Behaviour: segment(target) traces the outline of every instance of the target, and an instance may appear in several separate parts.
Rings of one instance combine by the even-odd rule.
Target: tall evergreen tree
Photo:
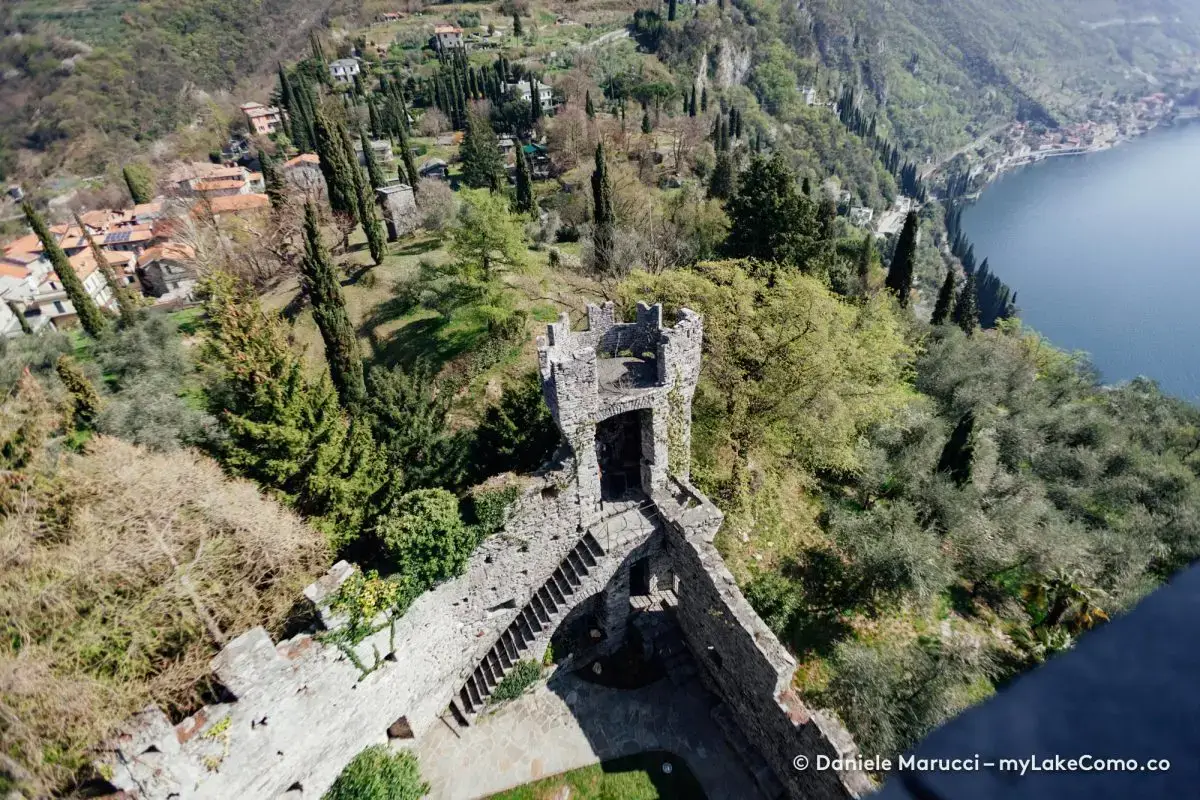
[[[649,134],[652,130],[652,126],[648,110],[648,108],[644,108],[641,124],[641,129],[643,134]]]
[[[472,113],[468,120],[467,130],[460,151],[463,180],[470,188],[499,188],[504,170],[504,163],[495,134],[488,120],[476,113]]]
[[[347,410],[356,411],[365,399],[363,366],[358,347],[357,337],[346,310],[340,282],[321,237],[319,219],[315,205],[310,200],[305,207],[305,255],[301,262],[301,271],[304,288],[312,304],[314,317],[322,336],[331,377],[342,404]]]
[[[954,268],[949,268],[936,300],[935,306],[929,324],[936,326],[948,322],[955,305],[956,275]]]
[[[916,241],[919,223],[916,212],[910,211],[906,217],[902,231],[897,242],[886,280],[885,286],[895,294],[902,308],[908,307],[912,287],[916,252]]]
[[[420,176],[413,157],[412,148],[406,131],[403,126],[398,129],[398,145],[401,150],[401,164],[399,168],[401,181],[408,184],[417,194]]]
[[[24,313],[24,310],[14,300],[7,300],[6,303],[10,311],[18,321],[23,335],[32,335],[33,331]]]
[[[64,354],[59,357],[55,366],[56,372],[71,398],[71,404],[69,408],[69,427],[74,430],[84,430],[92,428],[101,408],[101,399],[95,387],[72,357]]]
[[[260,152],[259,157],[261,171],[263,176],[265,191],[273,208],[278,209],[282,208],[286,202],[287,193],[284,179],[280,173],[278,163],[274,157],[265,152]]]
[[[80,324],[86,333],[93,338],[99,338],[106,326],[105,317],[88,293],[58,242],[49,229],[41,215],[35,210],[27,199],[21,206],[29,225],[40,241],[46,256],[63,286],[64,290],[73,306]]]
[[[718,152],[708,188],[708,197],[717,199],[724,200],[732,196],[734,192],[734,170],[732,158],[727,151]]]
[[[149,203],[153,198],[153,180],[148,168],[139,164],[126,164],[121,171],[131,197],[135,204]]]
[[[360,140],[363,151],[366,171],[371,189],[376,189],[381,188],[386,184],[386,180],[375,156],[374,151],[371,145],[371,141],[365,129],[360,131]]]
[[[816,227],[814,204],[798,191],[795,174],[780,154],[775,154],[771,158],[755,157],[737,179],[736,191],[725,205],[731,224],[725,248],[730,255],[803,267],[815,249]]]
[[[857,275],[859,286],[859,292],[862,296],[866,296],[870,287],[870,273],[875,251],[874,236],[869,230],[864,236],[857,258]]]
[[[76,212],[74,219],[84,236],[90,251],[118,307],[119,320],[122,327],[129,327],[137,322],[137,304],[124,282],[116,276],[108,259],[82,221],[80,215]]]
[[[701,113],[707,112],[708,108],[708,95],[707,88],[705,87],[701,89],[700,102],[700,109]]]
[[[595,264],[598,271],[609,272],[613,269],[615,222],[615,213],[613,203],[611,183],[608,174],[603,144],[602,140],[597,145],[595,153],[595,168],[591,178],[594,210],[593,219],[593,244]]]
[[[524,35],[522,24],[519,13],[515,12],[513,14],[513,37],[520,38]]]
[[[668,9],[668,15],[667,19],[672,22],[676,20],[677,10],[677,0],[669,0]]]
[[[968,274],[954,310],[954,321],[968,336],[973,335],[979,326],[979,316],[977,283],[976,274]]]
[[[326,180],[330,205],[333,210],[359,218],[357,182],[357,163],[347,159],[347,150],[354,151],[349,146],[344,128],[339,121],[334,120],[323,110],[318,110],[316,115],[317,151],[320,158],[320,166]]]
[[[688,115],[693,118],[697,116],[697,90],[695,85],[693,85],[688,108]]]
[[[594,119],[595,115],[595,108],[590,94],[590,90],[585,91],[585,113],[589,119]]]
[[[518,141],[516,149],[516,184],[515,211],[520,214],[531,214],[535,209],[534,201],[531,169],[522,145]]]
[[[531,93],[530,97],[531,121],[531,127],[535,127],[542,116],[542,108],[540,100],[540,87],[538,81],[530,74],[529,81]]]

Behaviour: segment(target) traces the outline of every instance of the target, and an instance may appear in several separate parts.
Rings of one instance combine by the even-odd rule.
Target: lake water
[[[1200,399],[1200,121],[1162,128],[1110,150],[1082,156],[1051,158],[1004,175],[984,191],[978,202],[964,210],[962,224],[980,260],[988,256],[991,270],[1017,292],[1022,319],[1061,348],[1087,351],[1107,383],[1144,375],[1158,381],[1165,391],[1194,400]]]

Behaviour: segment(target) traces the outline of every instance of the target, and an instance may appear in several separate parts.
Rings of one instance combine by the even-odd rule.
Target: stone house
[[[155,298],[168,297],[172,299],[190,298],[198,277],[194,262],[195,252],[191,247],[183,244],[169,242],[146,250],[138,259],[137,272],[145,294]]]
[[[514,97],[532,104],[533,100],[533,91],[529,81],[522,81],[508,84],[509,91]],[[543,111],[554,111],[553,88],[543,83],[538,82],[538,101]]]
[[[28,303],[27,316],[37,315],[49,321],[57,328],[61,329],[78,325],[77,313],[73,304],[68,298],[59,276],[51,271],[39,283],[36,294]],[[115,308],[115,299],[96,262],[89,250],[70,257],[71,264],[86,292],[101,309]],[[119,276],[125,274],[127,265],[123,257],[109,260]]]
[[[376,198],[382,210],[382,216],[386,224],[389,240],[394,241],[416,229],[420,220],[420,214],[412,187],[397,181],[376,190]]]
[[[361,71],[360,65],[357,59],[353,58],[345,58],[330,62],[329,67],[330,76],[337,82],[347,84],[353,83],[355,76],[359,75]]]
[[[320,167],[320,158],[315,154],[307,153],[302,154],[283,163],[281,167],[283,177],[290,184],[306,194],[313,194],[324,195],[327,190],[325,179]]]

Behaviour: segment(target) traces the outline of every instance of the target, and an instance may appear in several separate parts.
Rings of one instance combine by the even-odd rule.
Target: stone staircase
[[[558,623],[574,605],[572,599],[582,582],[606,555],[606,550],[592,533],[588,532],[582,537],[497,640],[451,702],[451,711],[461,725],[470,725],[475,717],[485,709],[488,700],[495,688],[518,662],[525,658],[531,647],[545,632],[554,630]]]

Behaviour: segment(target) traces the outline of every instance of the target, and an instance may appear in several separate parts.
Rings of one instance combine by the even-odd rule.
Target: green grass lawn
[[[574,770],[524,785],[508,791],[492,795],[490,800],[551,800],[565,787],[569,787],[571,800],[704,800],[705,796],[699,783],[682,759],[664,751],[651,751]],[[669,774],[663,771],[663,763],[670,763],[672,770]]]

